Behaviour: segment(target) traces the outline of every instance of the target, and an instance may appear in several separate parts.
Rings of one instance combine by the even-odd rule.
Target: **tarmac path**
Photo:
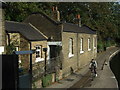
[[[98,71],[98,76],[92,81],[90,82],[89,80],[89,83],[85,83],[87,84],[83,87],[86,88],[116,88],[117,90],[118,86],[117,81],[113,73],[110,68],[109,63],[109,57],[114,53],[112,52],[116,52],[115,51],[111,49],[108,53],[108,51],[104,54],[106,55],[105,57],[103,53],[103,57],[101,57],[102,59],[106,58],[107,59],[103,62],[106,64],[101,64],[103,65],[102,68],[100,62],[98,61],[99,62],[98,66],[99,64],[98,68],[97,73]]]
[[[110,56],[120,48],[115,47],[111,47],[113,48],[110,48],[107,50],[103,52],[97,56],[96,60],[98,64],[97,70],[98,76],[99,77],[97,77],[93,79],[95,80],[91,81],[90,71],[87,72],[82,79],[81,79],[72,86],[69,88],[117,88],[118,86],[117,87],[117,82],[114,76],[114,75],[111,70],[109,66],[109,65],[108,61]],[[107,65],[104,64],[107,62]]]
[[[57,83],[51,85],[45,88],[117,88],[117,82],[114,76],[114,75],[110,69],[109,64],[108,62],[105,66],[106,61],[107,62],[109,61],[107,61],[112,54],[120,48],[114,47],[112,47],[101,53],[99,53],[99,54],[96,59],[96,60],[98,64],[97,70],[98,76],[99,77],[97,77],[92,81],[91,82],[90,75],[90,71],[88,67],[87,66],[80,70],[80,73],[79,71],[61,80]]]

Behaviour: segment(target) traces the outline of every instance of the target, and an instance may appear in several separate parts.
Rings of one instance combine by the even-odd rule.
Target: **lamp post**
[[[45,74],[46,76],[46,71],[47,59],[47,48],[43,48],[43,50],[45,53],[45,66],[44,71],[45,69]]]

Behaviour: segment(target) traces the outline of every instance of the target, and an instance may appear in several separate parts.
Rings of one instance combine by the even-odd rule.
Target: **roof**
[[[48,38],[53,37],[53,40],[56,41],[61,41],[61,33],[60,35],[61,31],[61,28],[60,27],[61,23],[53,20],[53,19],[44,14],[40,13],[36,13],[29,15],[24,21],[24,23],[30,23],[36,27],[40,32],[44,33],[44,36],[45,34]]]
[[[80,33],[92,34],[96,34],[96,31],[85,25],[84,25],[80,27],[78,25],[70,23],[63,23],[63,31],[66,32]]]
[[[47,40],[47,38],[45,37],[39,32],[29,24],[22,23],[18,22],[10,21],[5,21],[5,30],[9,33],[19,33],[23,35],[27,40],[32,41],[38,41]]]

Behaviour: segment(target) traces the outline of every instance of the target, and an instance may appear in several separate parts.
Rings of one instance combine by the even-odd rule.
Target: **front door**
[[[54,45],[50,45],[50,58],[54,58],[57,57],[57,51],[56,47],[58,46]]]

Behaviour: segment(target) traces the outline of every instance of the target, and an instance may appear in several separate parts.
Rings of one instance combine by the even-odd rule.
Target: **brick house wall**
[[[30,50],[30,42],[31,44],[31,49],[36,49],[35,46],[37,45],[41,45],[42,47],[42,55],[43,61],[45,57],[44,56],[43,48],[47,48],[47,41],[33,41],[31,42],[26,39],[25,38],[25,37],[18,33],[9,33],[7,34],[6,38],[7,36],[7,42],[9,42],[8,39],[8,34],[9,34],[10,39],[10,43],[12,43],[17,47],[19,48],[18,51],[26,51]],[[24,54],[26,55],[19,55],[19,61],[20,59],[23,65],[23,67],[28,68],[29,68],[30,55],[28,54]],[[36,53],[32,54],[32,62],[34,65],[36,58]],[[8,46],[8,43],[7,44]]]
[[[0,24],[0,53],[3,54],[1,53],[6,53],[6,37],[5,33],[4,20],[4,9],[3,11],[2,7],[0,7],[0,21],[1,19]],[[0,3],[0,5],[1,4],[3,3]],[[2,6],[3,5],[1,5],[1,6]]]
[[[96,57],[97,53],[95,53],[97,49],[97,46],[95,49],[93,46],[93,38],[96,38],[96,35],[88,34],[79,34],[78,43],[78,54],[79,64],[79,68],[82,68],[90,63],[91,59],[97,58]],[[80,38],[83,38],[83,49],[84,53],[80,53]],[[88,41],[89,37],[91,42],[90,45],[91,49],[92,50],[88,51]]]
[[[93,48],[93,38],[97,38],[96,35],[90,34],[81,33],[77,33],[63,32],[62,35],[62,45],[63,61],[63,67],[62,65],[63,71],[63,77],[65,74],[65,76],[69,75],[71,71],[71,66],[74,71],[75,71],[80,68],[82,68],[87,65],[88,65],[91,60],[91,59],[96,58],[97,52],[97,47],[95,48]],[[72,38],[73,40],[73,52],[74,56],[70,57],[69,56],[69,39]],[[84,53],[80,53],[80,38],[83,38],[83,47]],[[88,38],[90,38],[91,42],[90,44],[91,48],[91,49],[92,50],[88,51]]]
[[[62,46],[63,60],[63,67],[62,65],[63,70],[63,74],[67,74],[70,73],[71,67],[75,70],[77,69],[77,56],[76,52],[77,54],[76,50],[77,52],[76,44],[77,40],[76,35],[76,33],[71,33],[63,32],[62,35]],[[74,56],[73,57],[69,57],[69,39],[72,38],[73,40],[73,52]]]
[[[47,41],[35,41],[31,42],[31,49],[36,49],[37,44],[38,45],[42,46],[42,50],[41,48],[42,52],[41,51],[42,54],[42,60],[46,59],[45,58],[45,57],[44,53],[43,48],[47,48]],[[32,55],[33,65],[36,61],[35,62],[36,59],[36,54],[34,54]]]

